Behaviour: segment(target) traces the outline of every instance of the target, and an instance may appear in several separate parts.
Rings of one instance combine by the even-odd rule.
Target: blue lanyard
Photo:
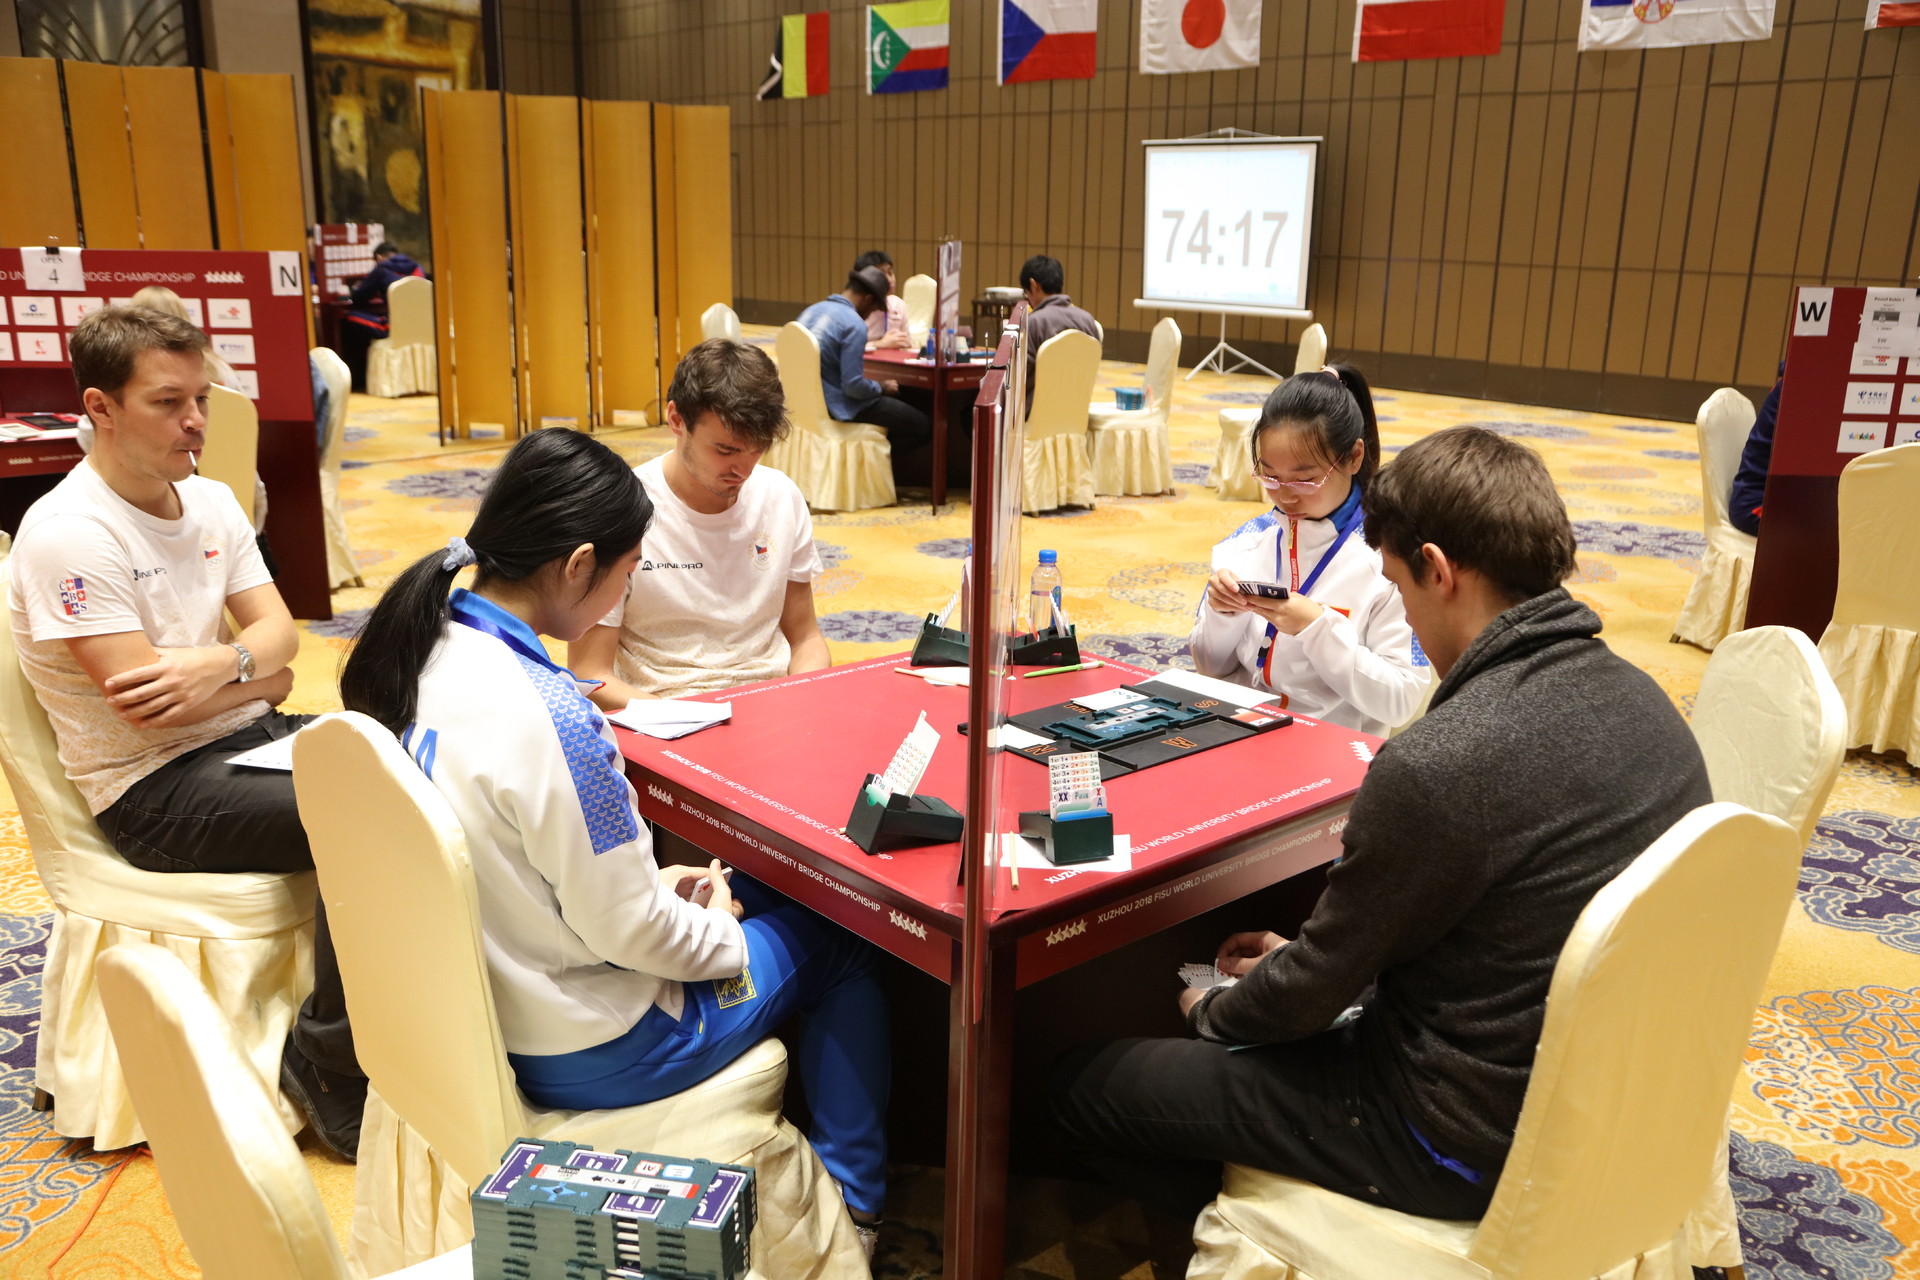
[[[564,674],[583,684],[571,672],[554,664],[549,655],[537,646],[531,646],[519,636],[478,612],[469,612],[457,595],[450,603],[449,610],[452,620],[501,641],[513,651],[549,670]]]
[[[1356,484],[1333,517],[1338,521],[1336,536],[1295,593],[1301,595],[1310,595],[1319,578],[1336,557],[1344,543],[1355,529],[1359,527],[1364,517],[1360,499],[1360,490]],[[1263,645],[1259,657],[1259,665],[1264,677],[1274,641],[1278,633],[1276,625],[1270,622],[1266,625]],[[1282,550],[1284,539],[1281,535],[1284,531],[1276,528],[1276,558],[1275,581],[1279,579],[1283,571]]]

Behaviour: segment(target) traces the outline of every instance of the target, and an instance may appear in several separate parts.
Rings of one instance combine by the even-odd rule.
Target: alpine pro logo
[[[681,562],[655,561],[644,559],[639,567],[639,571],[668,570],[699,570],[704,568],[704,562]]]

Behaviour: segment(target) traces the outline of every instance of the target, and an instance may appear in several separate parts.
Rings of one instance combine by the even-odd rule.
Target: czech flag
[[[1499,53],[1504,21],[1504,0],[1360,0],[1357,10],[1353,58],[1354,62],[1490,56]]]
[[[765,99],[777,95],[783,98],[801,98],[826,94],[829,88],[828,31],[829,13],[823,12],[786,16],[782,18],[780,41],[774,59],[771,73],[755,96]]]
[[[903,2],[867,6],[867,81],[869,94],[945,89],[948,84],[949,46],[949,0],[907,0]]]
[[[1920,3],[1915,0],[1868,0],[1866,23],[1867,29],[1906,27],[1920,27]]]
[[[1095,45],[1097,25],[1097,0],[1001,0],[1000,82],[1004,84],[1063,79],[1092,79],[1096,71]]]

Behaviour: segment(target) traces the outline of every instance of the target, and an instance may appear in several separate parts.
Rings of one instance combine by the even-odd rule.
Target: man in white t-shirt
[[[310,719],[273,710],[290,692],[298,632],[260,556],[249,518],[226,485],[193,474],[206,429],[206,335],[185,320],[139,307],[107,307],[84,318],[70,336],[71,363],[95,437],[90,455],[25,513],[9,564],[11,624],[22,667],[54,729],[61,763],[111,844],[132,865],[155,873],[309,871],[313,864],[288,773],[230,766],[228,756],[289,736]],[[366,1083],[358,1068],[332,948],[316,902],[315,988],[301,1010],[283,1057],[281,1085],[307,1112],[323,1141],[347,1158],[354,1156]],[[228,637],[223,614],[232,613],[238,632]]]
[[[777,370],[762,350],[724,339],[711,339],[685,354],[668,389],[667,418],[676,439],[672,451],[635,469],[655,507],[623,604],[569,648],[569,666],[580,678],[606,681],[592,697],[605,710],[617,710],[634,698],[674,697],[829,667],[832,661],[815,612],[812,583],[822,570],[806,502],[793,481],[778,471],[756,465],[767,449],[786,436],[789,426]]]

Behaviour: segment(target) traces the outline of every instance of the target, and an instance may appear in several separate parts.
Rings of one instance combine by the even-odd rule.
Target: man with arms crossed
[[[676,439],[672,451],[635,469],[655,507],[624,604],[569,647],[569,666],[580,678],[606,681],[591,697],[603,710],[618,710],[632,699],[673,697],[829,667],[832,661],[816,616],[811,583],[824,569],[813,539],[809,510],[797,486],[783,473],[756,465],[767,449],[786,436],[789,426],[777,370],[762,350],[722,338],[694,346],[679,363],[668,393],[667,418]]]
[[[1148,1201],[1189,1218],[1218,1191],[1223,1160],[1297,1177],[1357,1199],[1427,1217],[1477,1220],[1487,1209],[1512,1141],[1542,1026],[1552,971],[1573,924],[1592,896],[1682,816],[1713,798],[1693,736],[1657,684],[1599,641],[1600,618],[1558,586],[1575,567],[1575,542],[1563,506],[1537,454],[1486,430],[1459,426],[1409,445],[1368,487],[1365,532],[1404,598],[1408,619],[1441,680],[1427,714],[1381,748],[1355,800],[1324,894],[1294,941],[1255,931],[1227,938],[1215,963],[1241,977],[1238,985],[1180,997],[1194,1039],[1142,1039],[1079,1048],[1056,1068],[1052,1092],[1062,1127],[1081,1157]]]
[[[69,337],[72,368],[96,436],[91,454],[26,513],[13,548],[9,605],[21,664],[53,726],[64,771],[84,796],[109,842],[131,865],[152,872],[286,872],[314,867],[288,773],[231,766],[227,757],[290,735],[311,719],[272,710],[290,694],[298,633],[257,549],[250,521],[226,486],[193,474],[206,429],[206,335],[185,320],[140,307],[108,307],[86,316]],[[366,1082],[356,1063],[339,976],[319,903],[315,903],[315,988],[301,1009],[282,1058],[281,1087],[303,1107],[325,1144],[350,1160],[355,1153]],[[232,612],[239,634],[223,642],[223,610]]]

